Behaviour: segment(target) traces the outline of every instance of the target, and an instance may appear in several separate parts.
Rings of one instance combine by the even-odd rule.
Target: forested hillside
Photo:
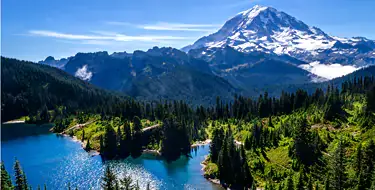
[[[52,110],[60,106],[64,105],[67,112],[75,112],[81,110],[92,111],[97,109],[102,110],[109,109],[107,105],[111,105],[125,99],[124,97],[98,88],[67,73],[56,68],[45,65],[35,64],[31,62],[23,61],[1,57],[1,98],[2,108],[1,117],[2,121],[6,121],[18,118],[22,116],[37,115],[48,110]]]
[[[61,71],[50,67],[6,58],[2,58],[2,102],[3,106],[2,114],[9,119],[29,115],[28,122],[55,122],[54,131],[74,136],[82,141],[86,150],[98,150],[104,159],[139,157],[145,149],[150,149],[164,157],[168,161],[174,161],[182,155],[189,156],[191,145],[196,142],[211,139],[210,154],[205,161],[205,177],[218,179],[223,186],[238,189],[260,187],[266,189],[375,189],[375,142],[375,78],[369,74],[364,77],[359,74],[373,68],[367,68],[341,80],[340,84],[333,82],[324,88],[317,88],[311,93],[302,89],[291,92],[284,91],[276,97],[263,93],[256,98],[235,95],[232,102],[225,101],[217,95],[213,106],[193,106],[183,101],[160,100],[143,102],[125,98],[96,88]]]

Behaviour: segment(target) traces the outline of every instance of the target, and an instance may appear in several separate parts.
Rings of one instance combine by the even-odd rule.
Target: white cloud
[[[40,30],[33,30],[29,31],[30,34],[38,36],[52,37],[64,39],[77,40],[108,40],[111,38],[104,36],[89,35],[85,35],[69,34],[56,32],[52,31]]]
[[[331,79],[343,76],[351,73],[359,69],[361,69],[350,65],[342,65],[337,63],[333,64],[319,64],[321,63],[316,61],[309,64],[304,64],[299,66],[299,67],[308,71],[316,75],[329,79]]]
[[[82,66],[84,67],[78,69],[75,73],[75,76],[83,80],[87,80],[88,81],[90,80],[92,76],[92,72],[89,72],[87,68],[87,65]]]
[[[97,42],[104,43],[103,41],[120,41],[124,42],[133,41],[137,41],[154,42],[168,40],[185,40],[192,39],[187,37],[173,36],[157,36],[153,35],[135,36],[130,36],[117,33],[109,32],[95,32],[99,35],[87,35],[62,33],[58,32],[42,30],[32,30],[28,32],[32,35],[48,37],[71,40],[88,40],[87,43],[93,42]]]
[[[146,24],[140,25],[123,22],[112,21],[106,23],[111,25],[128,26],[134,26],[134,27],[146,30],[150,30],[169,31],[185,31],[204,32],[213,32],[218,29],[221,25],[207,24],[192,24],[176,23],[160,22],[153,24]]]

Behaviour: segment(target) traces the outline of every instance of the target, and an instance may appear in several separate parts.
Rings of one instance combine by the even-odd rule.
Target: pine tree
[[[370,190],[375,190],[375,172],[374,170],[372,182],[370,188]]]
[[[229,152],[227,144],[228,138],[226,137],[224,137],[223,144],[220,152],[218,157],[218,161],[217,166],[218,164],[219,179],[225,183],[229,183],[228,176],[231,175],[233,174],[230,171],[230,167],[228,167],[231,161],[229,157]]]
[[[313,190],[313,184],[311,178],[311,176],[308,181],[307,188],[307,190]]]
[[[91,149],[90,138],[91,137],[87,138],[87,141],[85,149],[86,151],[90,151]]]
[[[294,188],[293,179],[289,176],[288,176],[285,182],[284,189],[285,190],[293,190]]]
[[[331,188],[330,187],[330,183],[328,175],[325,180],[324,187],[325,190],[330,190]]]
[[[368,144],[364,147],[363,152],[363,167],[362,171],[363,175],[364,187],[369,188],[371,185],[373,177],[372,176],[374,175],[373,172],[375,169],[375,144],[373,140],[371,139],[365,144]]]
[[[218,157],[220,150],[222,146],[223,132],[222,128],[214,128],[213,132],[212,133],[212,140],[210,146],[210,157],[212,162],[215,163],[217,162]]]
[[[244,187],[249,188],[253,182],[253,178],[250,172],[248,163],[247,162],[246,154],[245,150],[243,146],[242,145],[240,149],[241,157],[242,167],[241,169],[242,175],[241,175],[243,179],[242,178],[242,182]]]
[[[364,180],[362,172],[360,175],[359,173],[358,182],[356,188],[357,190],[361,190],[366,189]]]
[[[120,147],[121,139],[123,135],[122,136],[121,126],[118,126],[116,134],[116,143],[118,147]]]
[[[104,144],[103,150],[101,150],[102,155],[107,158],[113,158],[116,156],[117,152],[116,135],[114,130],[113,127],[107,124],[105,130],[105,134],[103,140],[103,146]]]
[[[140,132],[142,128],[142,126],[140,118],[137,116],[136,115],[133,119],[133,130],[136,132]]]
[[[2,163],[0,163],[1,167],[1,187],[0,189],[5,190],[9,190],[13,189],[13,187],[10,176],[6,170],[4,164]]]
[[[304,116],[303,120],[302,118],[296,121],[296,128],[294,138],[294,144],[290,153],[292,157],[298,160],[298,162],[308,166],[313,164],[316,159],[317,155],[315,155],[315,150],[312,146],[311,134],[308,130],[307,121]]]
[[[84,142],[85,138],[85,130],[83,128],[82,133],[82,137],[81,141]]]
[[[338,144],[338,145],[332,156],[330,167],[331,167],[332,185],[332,187],[336,190],[341,190],[345,188],[346,178],[347,178],[345,170],[345,149],[342,141],[342,137],[340,137]]]
[[[304,186],[303,177],[301,173],[302,172],[300,172],[298,177],[296,186],[296,190],[304,190]]]
[[[272,116],[270,114],[268,121],[268,126],[270,127],[274,127],[273,123],[272,122]]]
[[[133,188],[133,184],[132,186],[133,181],[130,175],[127,175],[125,173],[122,179],[120,179],[121,188],[126,190],[131,189]]]
[[[359,145],[356,150],[355,163],[355,167],[357,175],[357,177],[360,175],[362,166],[362,143],[359,143]]]
[[[315,190],[319,190],[320,189],[319,185],[319,181],[316,181],[315,186]]]
[[[24,176],[25,178],[25,176],[18,160],[16,159],[14,166],[15,176],[15,190],[27,190],[28,186],[26,183]]]
[[[115,190],[116,184],[117,182],[116,177],[109,165],[107,165],[103,176],[101,179],[102,179],[102,181],[101,185],[102,189],[107,190]]]
[[[25,189],[28,190],[29,188],[28,181],[27,183],[27,178],[25,172],[23,172],[24,184]]]
[[[142,152],[142,134],[141,129],[142,131],[142,126],[141,121],[138,116],[135,116],[133,119],[133,128],[132,135],[131,152],[131,156],[134,158],[136,158],[140,156]]]
[[[120,156],[125,158],[129,156],[130,155],[131,145],[132,136],[131,135],[131,130],[128,122],[125,122],[124,127],[123,125],[124,131],[124,132],[121,138],[120,143]]]

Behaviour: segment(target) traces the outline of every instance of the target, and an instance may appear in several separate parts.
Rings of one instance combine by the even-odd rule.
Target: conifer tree
[[[15,190],[27,190],[28,188],[28,186],[26,182],[24,173],[22,169],[18,160],[16,159],[14,166],[15,176]]]
[[[301,171],[298,176],[296,187],[296,190],[304,190],[304,186],[303,177],[301,173]]]
[[[133,181],[130,175],[127,175],[125,174],[122,179],[120,179],[121,188],[126,190],[131,189],[133,188],[133,184],[132,186]]]
[[[366,144],[366,145],[363,150],[363,167],[362,171],[363,175],[364,187],[369,188],[371,185],[373,177],[373,173],[375,169],[375,144],[373,140],[371,138]]]
[[[285,182],[284,189],[285,190],[293,190],[294,188],[293,179],[289,176],[288,176]]]
[[[355,159],[355,167],[357,175],[358,178],[361,172],[362,164],[362,143],[359,143],[359,144],[356,150]]]
[[[214,128],[213,132],[212,133],[212,140],[210,146],[210,157],[212,162],[215,163],[217,162],[218,157],[220,150],[222,146],[223,135],[223,131],[221,127],[219,128]]]
[[[13,189],[12,181],[11,180],[10,176],[6,170],[4,165],[1,161],[0,166],[1,164],[1,189],[4,190],[9,190]]]
[[[124,132],[121,138],[120,143],[120,156],[125,158],[129,156],[130,155],[131,145],[132,136],[131,135],[131,130],[128,122],[125,122],[124,127],[123,125],[124,131]]]
[[[113,127],[107,124],[105,130],[105,134],[103,140],[103,144],[104,146],[102,152],[103,156],[110,159],[115,157],[117,153],[116,135],[114,130]]]
[[[117,185],[117,180],[115,175],[109,165],[107,165],[103,176],[101,186],[103,190],[115,190],[115,188]]]
[[[307,188],[307,190],[313,190],[313,184],[311,178],[311,176],[308,181]]]
[[[84,142],[85,138],[85,130],[83,128],[82,133],[82,137],[81,141]]]
[[[331,189],[330,186],[330,181],[328,175],[325,180],[324,187],[325,190],[330,190]]]
[[[241,175],[243,179],[242,182],[243,183],[242,185],[246,188],[250,188],[250,187],[253,182],[253,178],[250,172],[248,163],[247,162],[246,154],[245,150],[243,146],[241,146],[240,151],[241,151],[242,167],[241,169],[242,175]]]
[[[91,149],[90,138],[91,137],[87,138],[87,141],[85,149],[86,151],[90,151]]]
[[[319,190],[320,189],[319,185],[319,181],[316,181],[315,186],[315,190]]]
[[[342,137],[340,137],[337,148],[335,150],[332,156],[330,166],[331,170],[332,182],[332,187],[337,190],[341,190],[345,188],[346,179],[347,177],[345,169],[345,149],[342,141]]]
[[[133,128],[132,135],[131,152],[131,156],[134,158],[136,158],[140,156],[142,152],[142,126],[141,121],[138,116],[135,116],[133,119]]]

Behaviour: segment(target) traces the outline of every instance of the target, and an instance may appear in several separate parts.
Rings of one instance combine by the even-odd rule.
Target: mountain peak
[[[55,61],[55,58],[53,56],[49,56],[43,61]]]
[[[258,5],[255,5],[255,6],[247,10],[241,12],[237,15],[250,16],[250,15],[255,16],[259,14],[259,13],[268,9],[270,9],[270,7]],[[271,9],[273,9],[272,7]]]
[[[226,22],[220,30],[208,36],[201,38],[192,45],[183,48],[184,52],[193,49],[198,49],[204,47],[213,48],[222,47],[228,45],[240,51],[249,52],[256,51],[273,52],[277,54],[289,54],[290,51],[301,50],[299,51],[323,49],[333,46],[333,39],[318,28],[309,26],[294,17],[274,8],[265,6],[256,5],[253,7],[245,11],[241,12]]]

